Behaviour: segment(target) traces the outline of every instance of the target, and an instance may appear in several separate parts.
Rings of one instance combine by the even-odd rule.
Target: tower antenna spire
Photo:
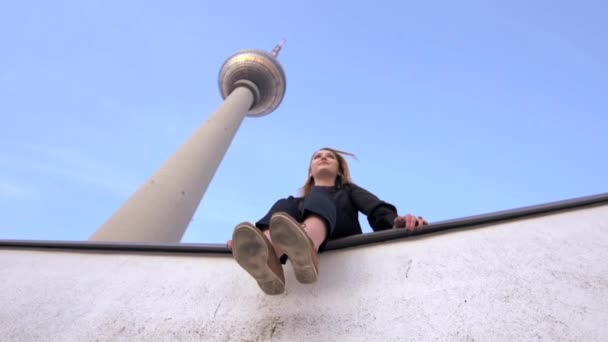
[[[271,53],[272,56],[276,58],[278,55],[283,45],[285,44],[286,40],[284,37],[274,48]]]

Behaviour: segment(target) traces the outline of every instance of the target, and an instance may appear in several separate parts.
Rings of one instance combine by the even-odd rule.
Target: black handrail
[[[608,193],[595,195],[508,210],[444,221],[433,223],[416,232],[408,232],[403,229],[394,229],[351,236],[327,242],[326,250],[334,250],[405,238],[411,236],[417,236],[455,229],[464,228],[533,216],[564,210],[570,210],[578,208],[608,203]],[[0,240],[0,248],[33,248],[56,249],[116,251],[151,252],[231,254],[224,244],[172,243],[123,242],[71,241],[23,240]]]

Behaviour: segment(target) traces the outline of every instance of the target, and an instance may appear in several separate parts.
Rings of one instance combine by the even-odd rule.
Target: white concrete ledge
[[[423,340],[502,341],[550,340],[571,341],[603,341],[608,334],[608,236],[608,204],[588,207],[488,225],[480,229],[460,229],[327,252],[321,255],[321,279],[314,286],[296,283],[288,263],[286,267],[288,286],[285,295],[272,297],[262,294],[253,281],[227,254],[207,253],[178,253],[3,247],[0,251],[0,341],[319,341],[419,341]]]

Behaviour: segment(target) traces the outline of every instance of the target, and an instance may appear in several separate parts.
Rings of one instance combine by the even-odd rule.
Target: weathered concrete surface
[[[321,280],[315,285],[301,285],[295,281],[291,269],[287,267],[288,289],[286,294],[275,297],[264,296],[249,277],[228,256],[125,253],[85,253],[20,249],[0,250],[0,341],[7,341],[381,341],[453,340],[458,341],[607,341],[608,331],[608,206],[602,206],[473,229],[456,231],[321,254]]]

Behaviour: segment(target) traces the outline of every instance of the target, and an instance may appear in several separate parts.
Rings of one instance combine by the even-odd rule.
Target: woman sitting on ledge
[[[237,262],[255,279],[262,290],[267,294],[274,295],[284,293],[285,281],[282,265],[288,257],[293,267],[296,278],[301,283],[312,283],[317,281],[319,270],[316,252],[322,252],[328,240],[339,238],[362,233],[358,217],[358,212],[365,214],[371,227],[375,231],[397,228],[404,228],[410,232],[428,223],[424,218],[411,215],[398,216],[396,207],[381,200],[373,194],[352,182],[348,165],[343,156],[352,154],[330,148],[323,148],[314,153],[310,162],[308,179],[302,189],[302,197],[290,197],[277,201],[266,215],[254,225],[246,221],[236,226],[228,246]]]

